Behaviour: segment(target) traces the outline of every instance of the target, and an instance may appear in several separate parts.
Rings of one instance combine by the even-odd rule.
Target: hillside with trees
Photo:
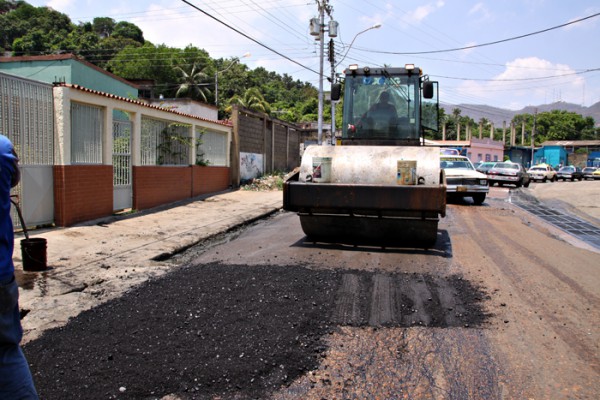
[[[23,0],[0,0],[0,53],[10,56],[41,55],[64,53],[72,53],[122,78],[136,80],[148,80],[154,82],[153,92],[156,97],[162,96],[166,98],[184,97],[215,104],[215,74],[220,71],[218,78],[219,110],[220,117],[226,117],[232,104],[236,103],[255,110],[268,113],[282,120],[293,122],[309,122],[317,120],[317,89],[309,83],[296,80],[286,74],[281,75],[262,68],[251,69],[233,59],[213,58],[203,49],[190,45],[183,49],[152,43],[146,40],[141,29],[134,24],[105,17],[94,18],[92,22],[74,24],[68,16],[46,7],[35,7]],[[324,120],[330,119],[330,111],[326,110]]]
[[[238,104],[289,122],[312,122],[317,120],[318,104],[318,90],[309,83],[296,80],[286,74],[281,75],[260,67],[252,70],[235,59],[214,59],[203,49],[190,45],[183,49],[152,43],[146,40],[141,29],[134,24],[105,17],[95,17],[92,22],[74,24],[67,15],[45,7],[35,7],[22,0],[0,0],[0,52],[10,56],[72,53],[125,79],[151,81],[153,96],[169,98],[184,97],[215,104],[215,74],[218,73],[218,104],[220,117],[227,117],[233,104]],[[532,133],[534,117],[536,121],[535,143],[539,144],[547,140],[598,140],[600,130],[595,123],[600,120],[600,102],[588,108],[562,103],[555,103],[547,106],[530,107],[517,112],[481,105],[440,105],[440,126],[446,125],[446,139],[456,139],[459,125],[464,139],[466,126],[470,127],[473,136],[479,136],[479,126],[487,138],[493,125],[496,133],[494,139],[502,140],[502,122],[509,126],[512,122],[519,130],[524,120],[527,134]],[[341,125],[341,101],[336,110],[337,127]],[[324,107],[324,123],[330,122],[330,107]],[[427,133],[429,139],[441,139],[442,133]]]

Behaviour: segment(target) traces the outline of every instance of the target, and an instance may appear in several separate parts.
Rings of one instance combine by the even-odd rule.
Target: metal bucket
[[[23,267],[23,271],[43,271],[47,269],[47,240],[44,238],[29,238],[21,240],[21,247]]]
[[[318,183],[327,183],[331,182],[331,169],[332,157],[313,157],[312,162],[313,169],[312,170],[312,181]]]
[[[417,176],[416,174],[417,162],[413,160],[397,160],[397,185],[416,185]]]

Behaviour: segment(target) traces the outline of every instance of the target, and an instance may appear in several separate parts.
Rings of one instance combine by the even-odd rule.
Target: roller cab
[[[301,165],[284,183],[284,209],[298,213],[304,233],[312,240],[331,242],[358,243],[381,245],[408,245],[431,246],[436,242],[439,218],[445,216],[446,190],[444,175],[440,167],[440,147],[423,145],[422,134],[428,123],[437,127],[437,100],[432,82],[425,85],[420,71],[415,68],[369,69],[348,68],[345,77],[344,108],[342,137],[336,146],[314,145],[307,147],[302,157]],[[423,109],[427,104],[428,122],[424,122]],[[430,100],[423,103],[423,91]]]

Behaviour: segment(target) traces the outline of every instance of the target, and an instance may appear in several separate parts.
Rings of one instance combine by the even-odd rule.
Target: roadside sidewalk
[[[163,256],[179,252],[205,239],[274,212],[281,208],[283,195],[281,191],[252,191],[236,190],[173,205],[173,207],[150,210],[128,216],[110,217],[73,227],[29,232],[31,237],[38,237],[47,239],[47,270],[43,272],[23,272],[20,242],[24,235],[16,235],[14,252],[15,272],[20,288],[20,307],[26,314],[22,320],[24,331],[24,342],[37,338],[44,330],[63,325],[72,317],[101,303],[117,297],[134,286],[147,280],[165,273],[174,266],[168,261],[155,261]]]

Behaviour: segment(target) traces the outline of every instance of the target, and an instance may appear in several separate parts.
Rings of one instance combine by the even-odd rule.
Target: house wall
[[[127,98],[138,98],[138,92],[137,88],[123,80],[96,67],[91,64],[71,57],[55,56],[42,56],[40,57],[15,57],[0,59],[0,70],[7,73],[22,77],[47,83],[52,83],[58,81],[63,81],[64,83],[81,85],[87,88],[113,94]]]
[[[504,144],[500,141],[495,141],[489,138],[481,139],[471,138],[470,148],[467,151],[467,155],[472,162],[489,161],[503,161],[504,149]]]
[[[112,166],[102,165],[58,165],[53,167],[55,225],[60,226],[68,226],[85,221],[100,218],[112,214],[113,192],[113,171]]]
[[[192,166],[192,196],[196,196],[225,190],[229,188],[230,184],[230,167],[200,166]]]
[[[190,198],[192,193],[192,168],[189,166],[178,167],[172,166],[133,166],[133,209],[140,210],[151,208],[156,206]]]
[[[146,99],[145,101],[150,104],[167,108],[173,111],[196,116],[213,120],[218,120],[218,111],[217,107],[211,104],[204,103],[190,99],[184,98],[178,98],[174,99],[168,98],[170,99]]]
[[[200,179],[197,187],[193,185],[193,176],[195,155],[195,147],[191,148],[187,165],[175,166],[141,165],[141,121],[143,116],[190,125],[190,132],[205,129],[225,135],[230,144],[232,127],[225,123],[206,120],[154,107],[132,100],[119,98],[85,89],[66,86],[59,86],[54,88],[55,117],[58,149],[56,163],[64,167],[64,170],[70,172],[79,168],[87,167],[86,171],[97,171],[93,168],[100,168],[106,175],[102,184],[92,188],[88,187],[88,182],[80,178],[72,182],[73,175],[63,174],[65,183],[56,182],[55,190],[56,194],[55,198],[67,206],[56,210],[55,223],[60,226],[67,226],[86,219],[93,219],[113,214],[113,159],[112,155],[113,143],[112,120],[115,109],[126,112],[132,122],[132,153],[131,157],[132,173],[132,209],[140,210],[189,198],[195,195],[208,192],[212,189],[219,191],[229,187],[229,158],[226,166],[209,168]],[[71,154],[71,136],[79,134],[72,131],[70,112],[72,102],[94,105],[104,110],[103,155],[101,165],[72,165]],[[72,216],[70,204],[77,204],[78,211]],[[84,194],[78,195],[74,193],[79,188],[85,193],[91,192],[95,193],[88,196]],[[97,202],[78,200],[82,196],[86,199],[98,197]],[[93,192],[102,189],[102,195]],[[225,149],[228,156],[230,149]]]
[[[192,166],[179,167],[171,166],[139,166],[133,167],[133,209],[140,210],[146,209],[169,203],[183,200],[200,195],[222,191],[228,189],[230,184],[230,167]]]

